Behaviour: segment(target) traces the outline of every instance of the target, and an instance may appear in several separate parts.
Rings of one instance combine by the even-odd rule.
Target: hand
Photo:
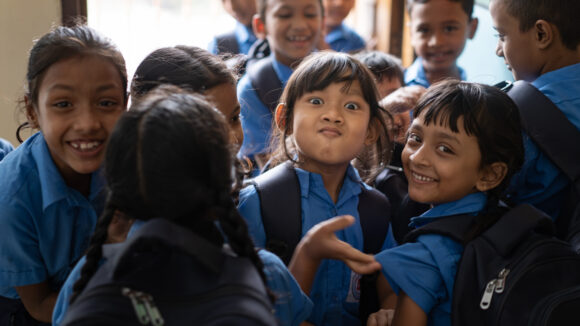
[[[355,272],[361,274],[367,274],[372,273],[380,269],[381,265],[375,261],[372,255],[365,254],[354,248],[346,242],[339,240],[334,233],[351,225],[355,222],[355,217],[348,215],[342,216],[338,216],[320,223],[311,228],[299,243],[298,247],[304,251],[304,255],[315,261],[319,261],[322,259],[337,259],[342,261]]]
[[[388,326],[392,325],[392,322],[394,314],[394,309],[382,309],[370,315],[367,321],[367,326]]]
[[[120,243],[125,241],[128,233],[134,221],[135,220],[126,216],[122,213],[116,210],[115,213],[108,227],[107,239],[106,239],[105,243]]]

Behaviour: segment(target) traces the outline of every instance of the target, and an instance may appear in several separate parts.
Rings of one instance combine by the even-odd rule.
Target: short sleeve
[[[245,220],[248,226],[248,230],[250,235],[254,241],[255,245],[260,248],[264,248],[266,244],[266,237],[261,214],[260,198],[255,186],[251,185],[240,190],[239,199],[238,210],[240,214]]]
[[[259,255],[264,264],[264,272],[266,276],[268,286],[270,290],[274,295],[276,299],[275,304],[275,313],[280,326],[297,326],[309,317],[313,307],[313,303],[306,294],[302,291],[297,282],[281,260],[275,255],[265,250],[260,250]]]

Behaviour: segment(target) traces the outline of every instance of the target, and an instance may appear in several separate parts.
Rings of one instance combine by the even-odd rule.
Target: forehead
[[[93,84],[100,87],[105,84],[112,85],[122,91],[122,82],[121,77],[114,64],[102,57],[94,55],[84,55],[82,56],[75,56],[58,61],[51,65],[46,71],[40,83],[40,88],[48,88],[52,87],[56,84],[74,87],[78,87],[80,81],[83,85],[88,84]]]
[[[289,9],[300,10],[314,7],[315,8],[319,8],[319,0],[267,0],[266,12],[278,10],[283,9]]]
[[[448,0],[431,0],[425,3],[413,3],[410,13],[411,23],[415,25],[423,23],[436,23],[448,21],[462,22],[466,22],[470,19],[467,14],[463,9],[461,2],[457,2]]]

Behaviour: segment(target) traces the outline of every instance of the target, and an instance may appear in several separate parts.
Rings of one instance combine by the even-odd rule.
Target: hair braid
[[[86,286],[99,267],[99,263],[102,257],[102,246],[105,242],[108,236],[108,228],[112,220],[115,213],[115,207],[108,201],[103,213],[96,224],[95,230],[89,244],[86,255],[86,261],[82,268],[80,277],[75,283],[73,287],[73,291],[70,302],[74,302]]]

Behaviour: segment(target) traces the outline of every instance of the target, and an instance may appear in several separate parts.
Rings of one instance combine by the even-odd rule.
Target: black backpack
[[[273,114],[283,91],[283,84],[279,79],[273,67],[273,61],[272,57],[266,57],[266,58],[255,61],[248,65],[247,69],[247,73],[252,85],[261,101]]]
[[[540,149],[568,178],[571,182],[562,212],[556,221],[557,236],[569,242],[576,251],[580,253],[580,145],[580,132],[552,102],[540,91],[532,85],[524,81],[517,81],[513,83],[505,82],[497,85],[506,91],[519,108],[523,128]]]
[[[236,54],[240,52],[240,50],[236,36],[235,31],[232,31],[227,33],[216,36],[215,39],[217,50],[217,54],[221,54],[226,53]]]
[[[554,237],[554,226],[551,219],[542,212],[527,204],[522,204],[508,211],[483,233],[467,243],[458,265],[453,292],[451,318],[453,326],[481,326],[485,325],[502,326],[551,325],[563,319],[566,323],[556,325],[578,325],[580,318],[580,257],[568,243]],[[476,217],[468,215],[458,215],[439,219],[414,230],[406,238],[410,242],[421,234],[438,233],[464,244],[464,236],[471,227]]]
[[[70,306],[61,325],[246,325],[276,325],[272,304],[268,298],[264,284],[258,272],[249,259],[235,256],[225,251],[190,231],[163,219],[155,219],[142,226],[135,235],[122,244],[122,248],[106,261],[97,271],[78,298]]]
[[[300,185],[296,173],[291,162],[287,161],[248,181],[255,186],[260,198],[262,219],[266,236],[266,249],[277,255],[288,265],[296,246],[302,237]],[[390,202],[382,193],[374,189],[367,189],[361,184],[362,191],[360,195],[358,208],[364,243],[364,252],[374,254],[380,251],[387,235],[390,221]],[[380,308],[376,291],[376,274],[363,276],[360,281],[361,295],[359,306],[359,313],[361,319],[365,325],[369,314],[375,312]]]

